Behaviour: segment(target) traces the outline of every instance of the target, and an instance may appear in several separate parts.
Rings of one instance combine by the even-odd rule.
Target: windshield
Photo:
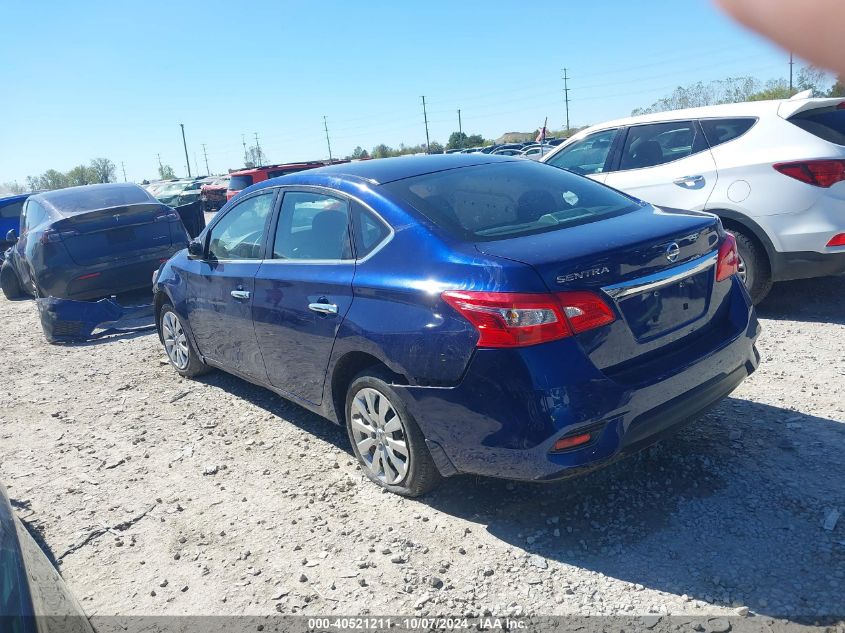
[[[526,161],[515,161],[462,168],[427,174],[393,182],[383,185],[389,192],[410,204],[436,225],[455,237],[468,241],[497,240],[560,229],[626,213],[638,208],[638,203],[623,194],[587,179],[550,166]]]

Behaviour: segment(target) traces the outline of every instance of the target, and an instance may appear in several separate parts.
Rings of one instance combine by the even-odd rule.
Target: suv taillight
[[[736,240],[732,234],[727,233],[719,249],[716,273],[716,281],[722,281],[729,278],[733,275],[738,272],[739,262]]]
[[[478,347],[523,347],[560,339],[608,324],[615,320],[615,314],[600,296],[591,292],[535,293],[485,292],[472,291],[445,291],[441,297],[470,322],[479,333]]]
[[[839,159],[822,159],[773,164],[773,167],[779,172],[808,184],[826,188],[845,179],[845,160]]]

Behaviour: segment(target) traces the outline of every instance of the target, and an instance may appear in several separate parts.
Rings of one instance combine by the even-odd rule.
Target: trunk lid
[[[75,263],[85,265],[114,261],[142,255],[148,252],[154,254],[172,245],[171,223],[180,221],[176,212],[164,205],[157,203],[140,203],[90,211],[68,216],[52,225]]]
[[[578,336],[599,369],[624,363],[676,341],[708,323],[715,278],[715,256],[720,238],[719,219],[710,214],[645,206],[633,212],[601,221],[550,232],[503,240],[477,243],[476,248],[484,253],[528,264],[538,271],[550,291],[589,290],[599,292],[620,317],[614,324]]]

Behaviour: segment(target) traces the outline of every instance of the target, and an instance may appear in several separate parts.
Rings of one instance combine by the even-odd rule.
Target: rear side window
[[[20,217],[23,205],[26,200],[22,200],[7,204],[4,206],[0,207],[0,217],[7,219],[15,219]]]
[[[815,109],[801,112],[787,120],[804,130],[826,141],[840,145],[845,145],[845,109],[838,109],[835,105],[832,107]]]
[[[27,205],[27,211],[25,217],[25,230],[31,230],[45,222],[49,216],[46,209],[35,201],[30,199]]]
[[[623,194],[583,177],[533,161],[514,161],[505,163],[494,163],[441,171],[396,181],[382,185],[392,195],[403,200],[415,208],[433,223],[454,237],[467,241],[491,241],[556,230],[620,215],[638,208],[638,204]]]
[[[364,210],[361,206],[356,204],[353,209],[354,225],[354,237],[356,254],[358,258],[363,258],[373,250],[389,233],[389,229],[378,219],[368,212]]]
[[[248,187],[253,184],[253,177],[250,175],[239,175],[231,177],[228,188],[233,191],[239,191]]]
[[[680,159],[707,148],[705,141],[692,121],[678,121],[634,126],[629,129],[623,150],[619,170],[626,170],[652,167]]]
[[[273,258],[278,259],[301,260],[345,260],[353,258],[349,232],[349,201],[317,193],[303,192],[286,192],[284,196],[273,247]]]
[[[724,118],[720,119],[708,119],[700,120],[700,124],[703,130],[710,147],[714,147],[723,143],[734,140],[749,130],[756,122],[756,118]]]

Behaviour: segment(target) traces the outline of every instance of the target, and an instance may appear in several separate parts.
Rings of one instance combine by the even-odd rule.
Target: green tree
[[[84,165],[78,165],[66,173],[69,186],[75,186],[91,184],[98,182],[97,175],[91,168]]]
[[[368,152],[360,146],[356,146],[351,155],[348,156],[348,158],[353,159],[359,159],[368,158],[369,156]]]
[[[23,193],[27,191],[26,186],[21,185],[16,181],[9,181],[4,183],[0,186],[0,190],[8,191],[10,195],[14,195]]]
[[[159,177],[164,180],[177,178],[173,169],[168,163],[164,165],[160,165],[158,169]]]
[[[371,156],[374,158],[383,158],[393,156],[395,155],[394,150],[385,144],[379,144],[372,149]]]
[[[467,140],[467,135],[462,132],[453,132],[449,137],[446,147],[448,149],[462,149],[468,147]]]
[[[51,190],[64,188],[70,185],[67,176],[63,173],[53,169],[49,169],[39,176],[34,178],[28,177],[27,181],[33,185],[31,189],[36,189]]]
[[[466,137],[467,147],[475,147],[479,146],[484,145],[485,141],[482,135],[474,134],[475,135],[470,135]]]
[[[436,141],[431,141],[429,145],[429,153],[434,154],[442,154],[445,148],[442,144]]]
[[[115,179],[116,168],[114,163],[108,158],[95,158],[90,161],[90,168],[94,176],[94,182],[103,183],[113,182]]]
[[[838,75],[836,81],[833,85],[828,92],[827,97],[845,97],[845,76],[841,75]]]

